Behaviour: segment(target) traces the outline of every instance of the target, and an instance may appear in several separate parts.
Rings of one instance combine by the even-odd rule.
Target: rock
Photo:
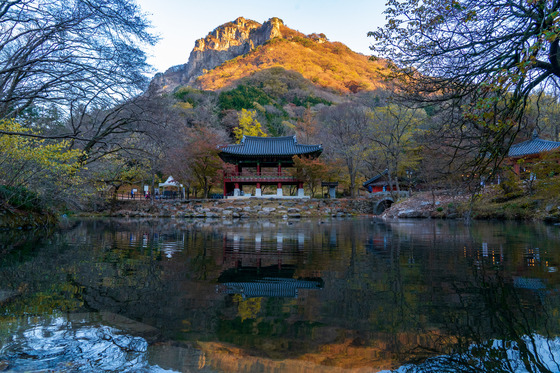
[[[272,212],[276,210],[276,208],[272,207],[265,207],[261,210],[264,212],[265,212],[269,213]]]
[[[277,18],[272,18],[263,24],[240,17],[234,21],[227,23],[216,28],[203,39],[199,39],[195,42],[195,46],[191,52],[187,63],[172,67],[162,74],[157,74],[152,81],[149,89],[153,92],[168,92],[179,86],[188,85],[193,86],[199,76],[203,75],[205,71],[211,70],[225,62],[247,53],[271,39],[281,36],[281,28],[284,22]]]
[[[6,371],[10,366],[8,361],[6,360],[0,360],[0,371]]]
[[[7,290],[0,290],[0,304],[1,304],[8,301],[18,295],[19,294],[15,291]]]
[[[415,210],[401,210],[403,211],[398,211],[396,216],[399,218],[416,218],[421,217],[421,215],[419,211]]]

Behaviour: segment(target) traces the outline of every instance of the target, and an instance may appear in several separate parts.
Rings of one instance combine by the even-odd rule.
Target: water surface
[[[539,224],[476,222],[470,225],[454,221],[407,221],[383,222],[365,218],[342,220],[260,221],[122,220],[92,220],[70,221],[58,232],[0,233],[0,369],[18,372],[44,370],[71,372],[92,371],[164,372],[169,371],[232,372],[370,372],[389,370],[401,372],[519,372],[560,371],[560,304],[559,299],[560,227]]]

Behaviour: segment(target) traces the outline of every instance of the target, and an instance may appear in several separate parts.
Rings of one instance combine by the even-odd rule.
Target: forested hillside
[[[340,42],[328,42],[325,37],[314,34],[307,36],[284,27],[282,31],[283,37],[273,39],[244,55],[228,61],[199,77],[195,84],[199,88],[209,90],[219,90],[234,84],[236,80],[249,76],[257,71],[279,66],[287,70],[298,72],[306,79],[316,85],[325,88],[329,88],[340,93],[354,93],[365,90],[371,90],[384,87],[383,79],[385,64],[381,61],[372,61],[366,56],[354,52]]]

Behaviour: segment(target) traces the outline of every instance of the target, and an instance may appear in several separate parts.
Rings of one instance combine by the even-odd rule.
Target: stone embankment
[[[429,192],[418,193],[393,205],[382,213],[381,216],[388,219],[401,218],[440,218],[453,219],[462,218],[464,214],[463,207],[470,197],[468,194],[462,195],[448,191],[441,191],[433,194]]]
[[[245,199],[241,200],[192,200],[170,201],[155,201],[152,205],[151,201],[119,201],[112,211],[104,213],[107,215],[117,217],[164,217],[187,218],[259,218],[263,217],[270,218],[284,218],[323,217],[343,217],[368,214],[372,214],[375,203],[369,199],[295,199],[291,200],[273,199]]]

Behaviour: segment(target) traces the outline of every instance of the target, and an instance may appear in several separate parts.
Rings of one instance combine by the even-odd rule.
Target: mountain
[[[280,36],[280,28],[283,23],[279,18],[272,18],[263,24],[240,17],[234,21],[227,23],[216,28],[204,38],[197,40],[186,64],[171,67],[165,73],[156,75],[151,84],[161,91],[169,91],[179,86],[194,86],[195,80],[201,75],[225,62],[247,53],[271,39]]]
[[[197,40],[187,63],[172,67],[164,73],[157,74],[151,82],[151,89],[160,92],[170,92],[183,85],[204,90],[218,90],[233,86],[241,79],[263,70],[280,67],[300,74],[315,85],[339,93],[347,93],[384,87],[379,77],[385,70],[385,63],[381,61],[372,61],[366,56],[352,51],[342,43],[329,41],[324,34],[305,35],[284,25],[283,21],[278,18],[272,18],[262,24],[241,17],[233,21],[217,27],[204,38]]]

